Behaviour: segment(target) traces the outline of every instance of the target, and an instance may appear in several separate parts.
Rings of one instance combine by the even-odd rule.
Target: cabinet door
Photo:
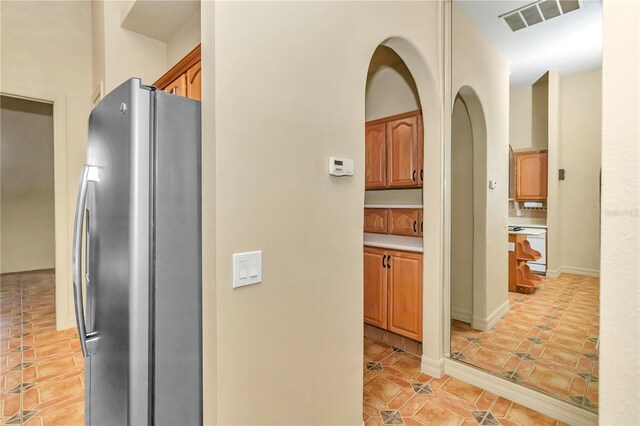
[[[516,198],[519,200],[545,200],[547,197],[547,153],[520,153],[516,155]]]
[[[418,185],[421,186],[423,185],[424,177],[424,135],[423,120],[423,116],[420,114],[418,117],[418,162],[417,166],[419,171],[418,175]]]
[[[387,219],[387,209],[378,209],[364,208],[364,232],[377,233],[381,233],[385,234],[388,232]]]
[[[365,189],[384,188],[386,184],[386,172],[385,168],[386,162],[385,123],[366,125],[365,130]]]
[[[176,79],[168,85],[164,90],[169,93],[181,96],[187,96],[187,90],[186,92],[187,83],[187,79],[185,73]]]
[[[388,122],[386,126],[387,154],[387,187],[415,187],[419,185],[418,147],[418,115],[409,117]]]
[[[417,253],[389,251],[390,258],[388,262],[388,288],[389,308],[387,329],[393,332],[418,341],[422,341],[422,255]]]
[[[381,249],[370,247],[364,247],[364,322],[383,329],[387,327],[387,270],[384,265],[384,261],[386,256],[386,251]]]
[[[419,209],[390,209],[389,218],[389,233],[394,235],[415,236],[420,236],[420,218],[421,214]]]
[[[187,71],[186,76],[186,81],[187,89],[186,96],[192,99],[201,100],[201,62],[199,61],[192,67]]]

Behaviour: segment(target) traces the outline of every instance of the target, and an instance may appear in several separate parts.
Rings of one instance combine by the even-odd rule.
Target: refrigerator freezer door
[[[115,89],[96,106],[89,119],[88,162],[98,168],[100,177],[99,182],[90,182],[87,208],[90,212],[89,283],[87,287],[87,331],[96,333],[99,337],[91,355],[85,359],[85,423],[91,425],[148,424],[148,336],[149,207],[150,91],[140,87],[139,79],[131,79]]]
[[[153,409],[155,424],[160,425],[202,425],[201,288],[200,163],[200,102],[156,91],[156,124],[154,158],[154,282],[154,335],[153,342],[154,376]]]

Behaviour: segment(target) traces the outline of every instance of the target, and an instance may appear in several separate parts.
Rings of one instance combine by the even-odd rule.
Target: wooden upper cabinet
[[[163,90],[167,92],[176,95],[183,96],[187,96],[187,82],[186,75],[181,75],[175,80],[167,85]]]
[[[396,120],[387,123],[386,135],[387,143],[387,187],[407,187],[419,185],[418,146],[418,115]]]
[[[422,341],[422,254],[416,253],[393,251],[389,251],[389,257],[387,261],[388,271],[388,308],[387,329],[393,332],[418,341]]]
[[[186,96],[192,99],[201,100],[201,63],[199,60],[196,64],[187,71],[186,76],[187,94]]]
[[[168,92],[174,94],[198,100],[201,100],[201,47],[198,45],[180,61],[154,83],[157,88]]]
[[[364,232],[375,233],[381,233],[385,234],[388,233],[388,226],[387,209],[369,208],[364,208]]]
[[[384,123],[379,123],[365,126],[365,189],[371,189],[384,188],[386,185],[386,141],[385,143],[386,129]]]
[[[398,188],[417,187],[422,186],[423,174],[423,141],[422,116],[419,110],[374,120],[367,123],[365,127],[365,189]]]
[[[421,220],[421,209],[404,209],[390,209],[388,223],[389,234],[409,236],[420,236]]]
[[[539,152],[524,152],[515,154],[516,188],[516,200],[546,200],[547,196],[547,151]]]
[[[387,270],[384,263],[386,256],[386,250],[370,247],[364,247],[364,322],[380,328],[387,328]]]
[[[423,186],[424,176],[424,136],[423,118],[422,114],[418,114],[418,139],[417,144],[418,148],[417,167],[419,171],[418,175],[418,182],[419,186]]]

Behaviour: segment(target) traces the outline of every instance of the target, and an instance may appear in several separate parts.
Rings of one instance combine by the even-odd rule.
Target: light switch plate
[[[253,252],[237,253],[233,254],[233,288],[260,283],[262,280],[262,251],[255,251]]]

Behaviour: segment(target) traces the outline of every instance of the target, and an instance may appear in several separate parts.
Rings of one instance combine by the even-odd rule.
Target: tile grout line
[[[482,425],[484,425],[485,421],[491,412],[500,396],[496,395],[495,399],[487,410],[485,414],[481,420],[479,424]]]

